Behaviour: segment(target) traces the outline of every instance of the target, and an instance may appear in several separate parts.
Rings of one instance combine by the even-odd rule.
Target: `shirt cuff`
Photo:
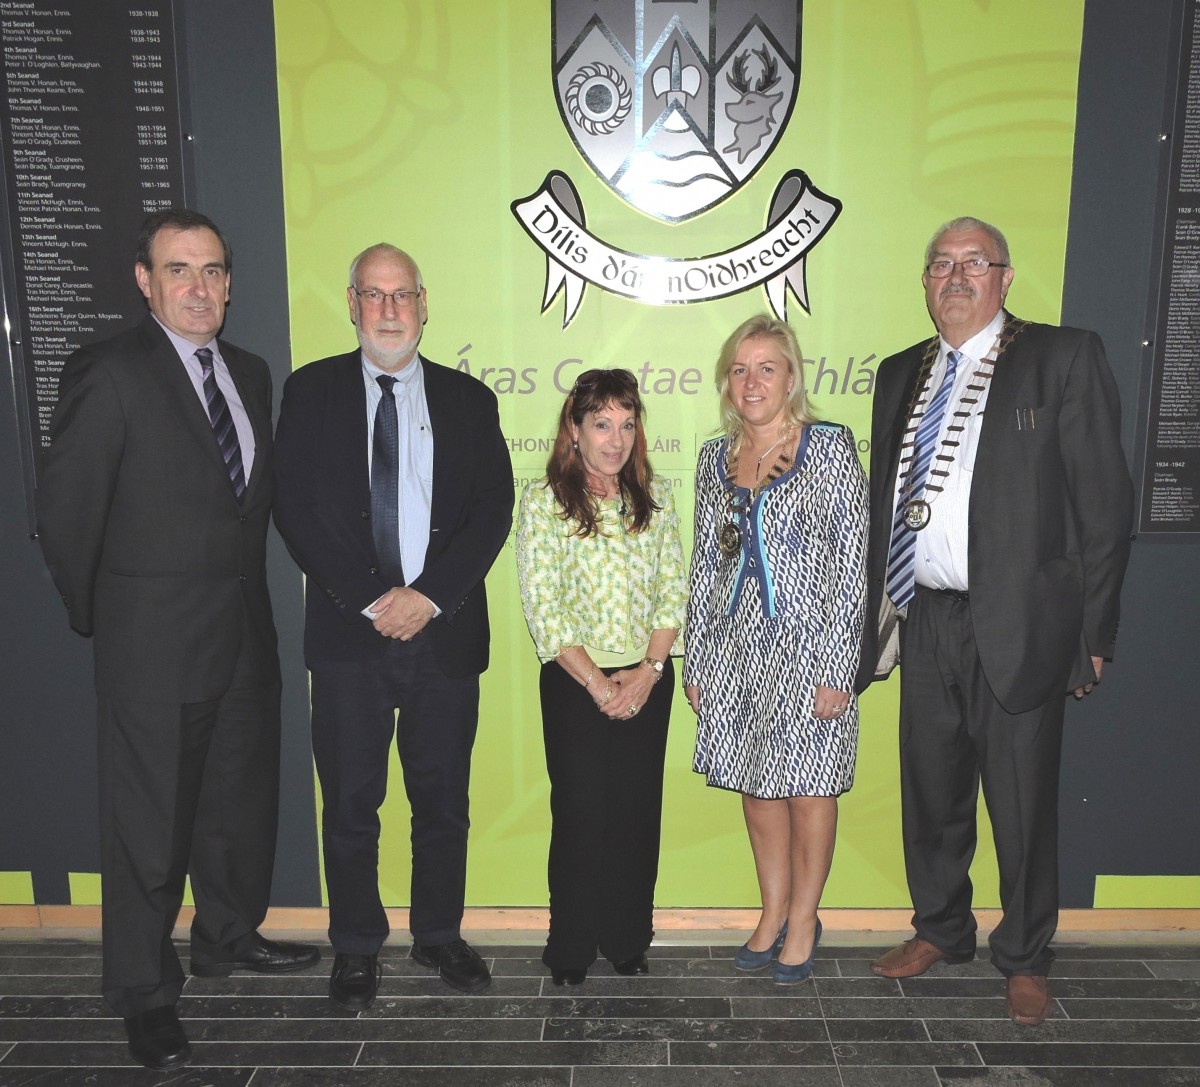
[[[373,610],[382,598],[385,593],[366,608],[362,609],[361,614],[373,621],[376,617],[376,612]],[[428,602],[433,609],[433,618],[436,618],[442,614],[442,610],[438,605],[423,594],[418,593]]]

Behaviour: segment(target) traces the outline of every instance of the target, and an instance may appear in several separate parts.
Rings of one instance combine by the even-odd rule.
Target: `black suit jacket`
[[[256,454],[242,505],[236,500],[209,418],[172,344],[150,315],[137,327],[73,353],[64,366],[52,426],[52,442],[44,454],[37,496],[39,538],[52,576],[78,633],[95,636],[96,690],[113,698],[171,702],[204,702],[226,693],[241,644],[243,604],[252,628],[252,660],[264,683],[279,681],[275,635],[266,580],[265,543],[272,489],[271,378],[265,361],[221,340],[219,344],[255,433]]]
[[[1085,330],[1029,323],[1016,336],[996,363],[979,436],[970,493],[967,562],[972,619],[982,667],[996,698],[1010,712],[1023,712],[1094,679],[1090,657],[1112,657],[1117,632],[1120,590],[1129,554],[1133,487],[1120,443],[1119,397],[1098,336]],[[870,539],[868,561],[868,617],[858,685],[860,691],[871,683],[878,654],[875,620],[882,600],[901,438],[927,340],[881,362],[873,402]]]
[[[392,587],[379,573],[370,520],[371,503],[367,440],[367,409],[360,351],[308,363],[286,381],[276,440],[276,525],[307,578],[305,662],[367,660],[384,652],[387,642],[361,612]],[[503,545],[511,526],[514,492],[509,453],[500,429],[496,395],[478,380],[420,357],[434,443],[430,536],[423,573],[410,584],[442,609],[428,627],[441,667],[451,677],[478,674],[488,667],[489,633],[484,577]]]

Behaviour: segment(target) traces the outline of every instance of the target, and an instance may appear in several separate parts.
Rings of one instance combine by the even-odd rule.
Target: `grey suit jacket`
[[[256,454],[243,503],[237,502],[206,412],[169,339],[149,314],[139,326],[76,352],[65,362],[51,432],[53,441],[44,454],[37,495],[38,534],[50,572],[68,610],[71,626],[81,634],[95,636],[96,689],[107,697],[193,703],[219,697],[227,689],[242,640],[243,613],[249,618],[252,662],[264,683],[279,681],[276,642],[266,581],[265,543],[272,489],[271,380],[265,361],[223,341],[219,344],[255,433]]]
[[[967,564],[972,618],[982,668],[996,697],[1008,712],[1024,712],[1095,678],[1090,657],[1112,657],[1117,633],[1120,589],[1129,555],[1133,488],[1120,440],[1120,409],[1117,391],[1099,337],[1085,330],[1029,323],[1017,334],[996,364],[979,437],[970,494]],[[927,341],[884,360],[879,367],[873,405],[870,537],[868,559],[868,618],[858,682],[860,692],[871,682],[878,653],[875,621],[882,599],[893,510],[893,492],[906,416]]]

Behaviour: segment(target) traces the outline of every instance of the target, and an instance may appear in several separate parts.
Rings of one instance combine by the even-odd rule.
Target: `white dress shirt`
[[[955,421],[954,412],[970,409],[969,419],[961,420],[965,426],[952,461],[946,467],[949,474],[941,479],[942,492],[926,492],[925,499],[930,502],[931,517],[928,525],[916,533],[915,578],[917,584],[929,588],[968,591],[968,523],[970,492],[979,435],[991,380],[979,381],[980,359],[989,354],[1004,324],[1004,313],[1001,309],[984,329],[957,348],[960,358],[946,412],[937,437],[938,451],[950,425]],[[927,404],[933,390],[938,388],[946,371],[949,345],[942,339],[928,385],[918,404]],[[984,386],[974,405],[963,405],[963,398],[971,383]],[[898,473],[894,494],[898,498],[901,480]]]

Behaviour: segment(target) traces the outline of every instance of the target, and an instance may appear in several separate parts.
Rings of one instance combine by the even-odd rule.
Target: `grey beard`
[[[418,344],[411,346],[389,350],[384,350],[376,343],[369,341],[360,328],[356,327],[360,347],[369,360],[381,369],[389,372],[402,368],[402,364],[406,364],[417,355]]]

